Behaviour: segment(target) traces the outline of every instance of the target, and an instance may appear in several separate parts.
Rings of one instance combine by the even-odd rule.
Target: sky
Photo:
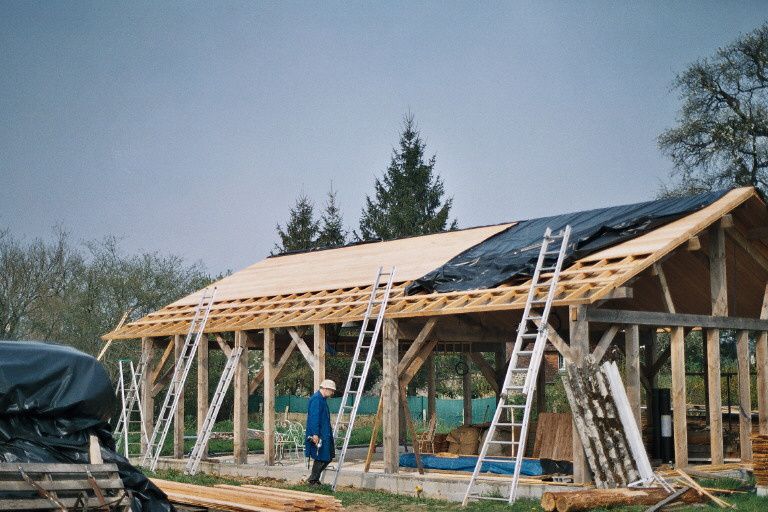
[[[413,114],[453,203],[453,216],[465,227],[652,199],[672,168],[669,159],[658,151],[656,137],[674,124],[681,100],[671,86],[677,72],[768,20],[768,1],[568,2],[145,2],[79,1],[41,2],[0,0],[0,227],[27,241],[52,236],[54,226],[65,228],[76,241],[118,236],[125,252],[179,253],[189,262],[202,261],[211,273],[238,270],[265,257],[277,241],[275,225],[284,222],[297,196],[305,193],[321,210],[331,187],[336,190],[347,227],[356,229],[365,197],[386,169],[407,111]]]

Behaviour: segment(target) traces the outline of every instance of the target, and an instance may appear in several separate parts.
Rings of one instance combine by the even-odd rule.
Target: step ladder
[[[204,452],[212,432],[216,420],[224,398],[228,390],[232,380],[238,363],[243,351],[243,347],[237,347],[232,350],[223,370],[210,404],[203,424],[189,458],[185,467],[185,473],[189,475],[196,475]]]
[[[339,474],[345,459],[346,453],[373,356],[380,333],[395,274],[395,266],[385,273],[381,266],[377,272],[363,320],[342,398],[333,431],[333,436],[336,446],[341,445],[341,451],[338,457],[332,486],[335,491]],[[375,314],[375,325],[373,329],[369,328],[370,320]]]
[[[555,295],[560,273],[566,254],[572,227],[566,226],[561,232],[553,235],[550,227],[546,229],[531,283],[527,299],[495,413],[478,458],[463,500],[464,507],[470,499],[487,499],[514,503],[526,444],[531,409],[540,367],[547,341],[548,318]],[[498,482],[498,478],[481,477],[480,473],[484,462],[509,462],[509,458],[487,456],[490,445],[510,446],[515,464],[508,497],[483,494],[479,481]],[[497,439],[497,427],[508,427],[513,432],[510,439]],[[519,439],[515,440],[515,430],[520,427]],[[533,342],[533,349],[528,348]]]
[[[163,402],[159,415],[140,465],[154,471],[155,469],[174,415],[198,346],[201,339],[215,298],[216,288],[214,287],[211,293],[205,289],[194,311],[194,315],[189,327],[182,350],[176,363],[171,381]]]
[[[143,352],[138,364],[135,368],[133,361],[128,359],[122,359],[118,361],[118,383],[116,392],[121,404],[121,413],[113,435],[116,440],[116,452],[122,449],[126,458],[140,455],[142,442],[148,443],[140,394],[142,389],[141,379],[147,365],[147,355]],[[138,441],[131,440],[138,435]]]

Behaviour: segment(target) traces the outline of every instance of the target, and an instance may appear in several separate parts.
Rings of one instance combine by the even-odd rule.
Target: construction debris
[[[661,488],[637,489],[619,488],[621,489],[591,489],[575,491],[555,492],[546,492],[542,494],[541,507],[547,512],[574,512],[600,508],[606,508],[620,506],[654,506],[671,495]],[[679,501],[685,503],[696,503],[704,501],[703,497],[691,488],[679,497]]]
[[[275,511],[298,512],[302,511],[333,512],[342,511],[341,502],[332,496],[253,485],[236,486],[232,485],[217,485],[213,487],[208,487],[152,478],[153,483],[166,493],[171,502],[233,512],[268,512]]]

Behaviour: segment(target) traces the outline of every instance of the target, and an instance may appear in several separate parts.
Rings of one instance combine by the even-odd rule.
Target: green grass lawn
[[[223,483],[238,485],[249,483],[309,492],[332,494],[340,499],[345,508],[353,512],[381,512],[426,510],[444,512],[491,512],[495,511],[534,512],[542,510],[538,501],[520,500],[512,506],[502,503],[484,501],[471,503],[464,509],[457,503],[440,500],[398,495],[384,492],[349,488],[340,488],[333,494],[328,487],[319,488],[303,485],[290,485],[278,480],[268,479],[232,479],[200,474],[191,477],[175,470],[162,470],[148,476],[208,486]],[[758,498],[754,492],[721,497],[737,506],[737,510],[747,512],[763,512],[768,510],[768,498]],[[722,488],[735,488],[743,484],[737,480],[719,480],[701,481],[704,486]],[[720,510],[712,504],[706,504],[680,508],[675,510],[685,511]],[[611,510],[622,512],[642,512],[647,507],[623,507]]]

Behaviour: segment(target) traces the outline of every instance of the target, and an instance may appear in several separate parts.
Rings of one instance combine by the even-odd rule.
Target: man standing
[[[335,449],[329,409],[326,398],[332,397],[336,389],[335,383],[331,380],[325,379],[320,385],[320,389],[309,399],[306,429],[305,456],[314,459],[308,484],[313,485],[319,485],[321,474],[335,456]]]

